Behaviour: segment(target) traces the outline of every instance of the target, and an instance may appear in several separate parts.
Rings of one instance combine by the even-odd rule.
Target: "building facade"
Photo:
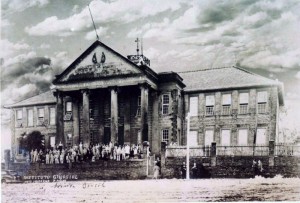
[[[49,147],[61,143],[67,146],[77,145],[81,142],[85,145],[100,143],[137,144],[149,141],[153,153],[159,153],[162,141],[172,144],[186,145],[186,120],[187,112],[190,112],[191,120],[189,136],[189,145],[210,145],[212,141],[224,146],[235,145],[268,145],[269,140],[276,141],[278,132],[278,119],[279,107],[283,105],[283,88],[282,83],[262,77],[236,67],[230,67],[182,72],[168,72],[156,73],[150,67],[150,62],[144,55],[131,55],[126,58],[99,41],[96,41],[53,81],[54,88],[44,93],[8,106],[12,111],[12,149],[18,154],[18,138],[28,132],[38,129],[45,137],[45,145]]]

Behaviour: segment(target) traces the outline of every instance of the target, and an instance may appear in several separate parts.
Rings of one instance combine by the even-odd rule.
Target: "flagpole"
[[[93,24],[96,35],[97,40],[99,40],[99,36],[98,36],[95,24],[93,18],[89,5],[88,6],[89,10]]]
[[[186,162],[187,166],[186,167],[186,179],[189,180],[190,178],[190,173],[189,154],[190,151],[189,146],[189,139],[190,123],[190,115],[189,111],[186,118],[187,120],[187,140],[186,138],[187,142],[187,149]]]

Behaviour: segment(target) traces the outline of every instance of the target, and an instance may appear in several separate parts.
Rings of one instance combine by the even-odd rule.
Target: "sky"
[[[152,69],[157,72],[194,70],[236,65],[269,78],[278,80],[284,83],[284,92],[285,106],[281,118],[281,129],[285,128],[290,131],[296,129],[300,131],[300,7],[300,1],[294,0],[225,0],[163,0],[57,0],[1,0],[1,47],[0,51],[1,77],[1,107],[6,104],[11,104],[21,100],[49,90],[55,75],[59,74],[96,40],[95,33],[87,5],[90,5],[98,34],[102,42],[125,56],[136,53],[135,37],[143,38],[143,54],[150,59]],[[9,147],[10,131],[9,127],[10,117],[9,111],[1,108],[1,129],[2,149]]]

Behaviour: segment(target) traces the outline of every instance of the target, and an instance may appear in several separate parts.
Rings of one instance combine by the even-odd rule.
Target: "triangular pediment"
[[[123,56],[112,49],[108,47],[99,41],[96,41],[80,56],[62,73],[57,77],[54,83],[62,83],[78,81],[93,80],[101,79],[105,78],[122,76],[131,75],[131,76],[143,74],[145,72],[140,67],[133,63]]]

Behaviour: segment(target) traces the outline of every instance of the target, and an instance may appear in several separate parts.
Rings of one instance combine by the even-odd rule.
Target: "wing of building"
[[[257,75],[237,67],[228,67],[195,71],[155,73],[150,67],[150,62],[144,55],[123,56],[99,41],[96,41],[53,81],[54,88],[50,91],[44,93],[8,106],[12,111],[12,149],[18,154],[18,138],[25,133],[35,130],[40,131],[45,137],[45,143],[48,148],[61,142],[66,146],[77,145],[81,142],[85,145],[100,143],[137,144],[148,141],[154,154],[160,152],[161,142],[174,143],[181,145],[186,145],[186,114],[190,111],[191,119],[189,138],[190,145],[210,145],[213,141],[222,146],[237,145],[268,145],[270,140],[276,141],[278,130],[278,118],[279,106],[284,105],[282,83]]]

